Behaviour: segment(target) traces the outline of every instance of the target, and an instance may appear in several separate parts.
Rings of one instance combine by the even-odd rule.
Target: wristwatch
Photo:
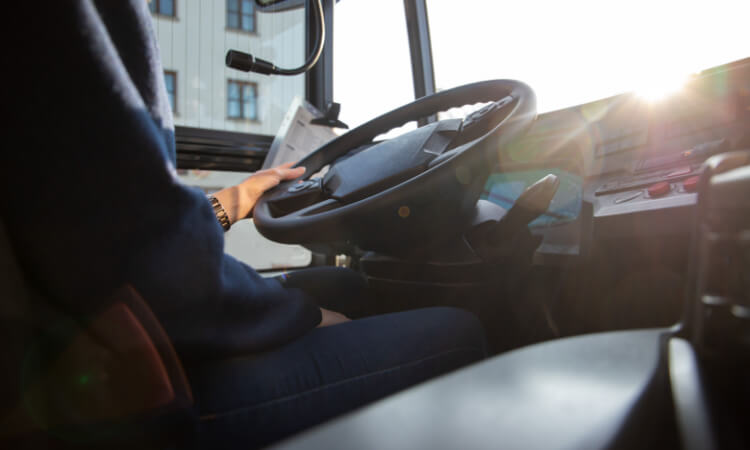
[[[220,224],[225,232],[229,230],[231,226],[229,218],[226,212],[220,202],[213,196],[211,195],[207,197],[210,201],[217,219]]]

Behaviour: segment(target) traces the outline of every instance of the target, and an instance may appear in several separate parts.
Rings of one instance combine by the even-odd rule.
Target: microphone
[[[229,50],[226,55],[225,62],[226,66],[232,68],[246,72],[250,72],[250,71],[267,75],[277,73],[278,69],[274,64],[266,60],[254,57],[253,55],[236,50]]]
[[[257,58],[250,54],[236,50],[229,50],[226,55],[225,60],[225,66],[247,72],[254,72],[266,75],[296,75],[306,72],[316,64],[322,53],[325,40],[325,26],[324,15],[321,0],[313,0],[315,5],[314,10],[318,20],[318,29],[315,49],[302,66],[292,69],[279,68],[269,61]]]

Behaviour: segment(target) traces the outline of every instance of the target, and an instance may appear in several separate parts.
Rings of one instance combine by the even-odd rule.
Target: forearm
[[[214,193],[213,195],[219,202],[225,211],[231,224],[233,224],[240,220],[245,218],[250,215],[253,203],[245,191],[236,186],[231,186]]]
[[[292,168],[292,163],[288,163],[277,167],[260,171],[255,173],[237,185],[220,190],[213,195],[220,203],[228,217],[230,225],[251,215],[252,210],[260,196],[266,191],[274,187],[283,181],[294,179],[303,175],[305,171],[305,167],[298,167]]]

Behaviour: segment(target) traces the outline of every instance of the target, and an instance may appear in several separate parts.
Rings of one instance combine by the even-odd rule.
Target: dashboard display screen
[[[530,223],[529,227],[545,227],[568,223],[576,220],[580,214],[582,203],[582,179],[580,175],[562,169],[550,168],[542,168],[491,174],[486,183],[481,198],[490,201],[507,210],[511,207],[526,188],[548,174],[554,174],[559,178],[560,184],[547,212]]]

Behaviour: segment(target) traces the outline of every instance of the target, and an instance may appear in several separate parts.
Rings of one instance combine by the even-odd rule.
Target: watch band
[[[213,195],[208,196],[210,201],[217,219],[220,224],[225,232],[230,229],[231,225],[229,218],[226,212],[220,202]]]

